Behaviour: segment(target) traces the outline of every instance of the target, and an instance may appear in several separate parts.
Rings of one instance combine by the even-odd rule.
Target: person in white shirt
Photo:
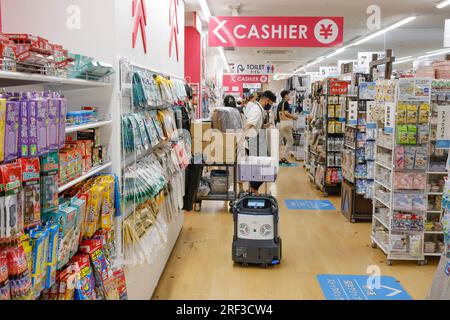
[[[267,154],[267,146],[263,143],[260,143],[261,140],[265,140],[265,137],[260,137],[260,130],[263,129],[268,122],[266,108],[268,108],[277,101],[274,93],[270,91],[266,91],[261,96],[259,101],[255,102],[249,102],[245,108],[246,122],[244,129],[244,138],[249,139],[251,143],[246,145],[247,154]],[[250,188],[252,193],[258,193],[259,189],[263,183],[261,182],[250,182]],[[252,150],[256,144],[258,150]],[[260,150],[264,148],[266,148],[266,150]]]

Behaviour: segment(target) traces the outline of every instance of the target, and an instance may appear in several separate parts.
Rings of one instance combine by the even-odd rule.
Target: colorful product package
[[[52,287],[56,280],[57,262],[57,253],[59,237],[59,225],[54,223],[50,224],[47,224],[49,235],[49,241],[47,251],[47,264],[46,262],[47,269],[45,287],[48,289]]]
[[[85,225],[86,227],[84,231],[84,235],[83,236],[87,238],[91,238],[95,233],[99,229],[100,225],[101,209],[103,200],[103,194],[104,188],[100,186],[95,186],[90,189],[89,202],[87,208],[87,220]]]
[[[5,282],[8,278],[9,274],[8,267],[8,262],[6,250],[2,248],[0,248],[0,284]]]
[[[407,106],[407,105],[400,103],[399,104],[397,110],[397,114],[396,119],[397,125],[404,125],[406,124]]]
[[[32,285],[36,296],[38,296],[45,286],[46,268],[46,263],[47,259],[46,254],[47,254],[46,247],[46,239],[48,231],[44,230],[40,228],[35,228],[30,231],[30,237],[32,245],[33,255],[33,267],[31,276],[32,278]]]
[[[40,163],[39,158],[20,158],[19,162],[21,166],[22,172],[23,195],[24,201],[24,225],[25,229],[36,226],[40,223],[41,217],[40,185]]]
[[[113,275],[116,283],[116,287],[119,295],[119,299],[123,301],[128,299],[126,283],[125,274],[123,270],[124,269],[116,269],[118,270],[114,270]]]
[[[32,157],[38,157],[38,117],[39,103],[30,101],[28,103],[28,136],[29,152],[29,156]]]
[[[407,137],[408,142],[407,143],[411,145],[413,145],[417,144],[417,140],[418,134],[417,126],[415,125],[409,125],[407,127],[409,128],[407,129],[408,135],[408,139]]]
[[[426,147],[424,148],[417,148],[416,151],[415,155],[414,168],[420,170],[426,170],[428,161],[427,160],[427,151]]]
[[[404,169],[405,167],[405,148],[402,146],[398,146],[396,149],[396,168],[399,169]]]
[[[407,194],[395,193],[394,196],[394,210],[405,211],[411,211],[412,209],[412,200],[411,196]]]
[[[408,126],[404,125],[400,125],[398,126],[397,127],[397,144],[404,145],[408,144],[409,143],[408,134]]]
[[[97,292],[97,297],[101,297],[106,300],[110,300],[112,299],[111,295],[115,293],[108,291],[105,285],[110,280],[112,280],[112,271],[109,266],[104,253],[101,240],[97,239],[84,241],[80,246],[80,251],[84,253],[89,255],[93,267]]]
[[[407,108],[407,115],[406,120],[407,124],[412,125],[416,125],[418,120],[418,107],[415,105],[408,105]]]
[[[72,260],[73,262],[78,264],[79,271],[79,279],[80,283],[77,286],[75,293],[75,300],[96,300],[95,289],[95,281],[93,273],[90,262],[90,258],[89,255],[83,254],[75,256]]]
[[[77,263],[72,263],[59,274],[57,290],[57,295],[55,300],[66,301],[70,301],[75,300],[75,291],[77,287],[81,287],[77,278],[79,277],[80,271]]]
[[[37,155],[41,156],[45,154],[49,151],[48,148],[47,120],[48,116],[48,100],[39,98],[37,99],[33,99],[30,101],[30,105],[36,115],[36,130],[37,136],[36,134]]]
[[[5,138],[6,118],[6,99],[0,99],[0,162],[4,162],[4,153],[5,151],[3,147],[1,147],[5,145]]]
[[[424,174],[417,173],[413,175],[413,184],[412,189],[419,190],[425,190],[427,185],[427,176],[428,175]]]
[[[19,118],[20,106],[18,102],[14,101],[6,101],[6,116],[5,129],[4,152],[4,162],[10,162],[18,158],[18,148],[19,126]]]
[[[48,99],[48,114],[47,137],[47,147],[48,151],[53,151],[59,149],[59,137],[58,133],[59,125],[59,118],[58,114],[60,106],[59,107],[60,102],[59,99]]]
[[[109,231],[112,227],[114,212],[114,199],[113,195],[114,187],[114,179],[109,179],[106,177],[101,180],[101,184],[103,187],[103,194],[101,214],[101,223],[100,227],[105,230]]]
[[[41,188],[42,192],[41,197],[41,202],[42,212],[48,212],[57,210],[58,206],[58,170],[59,164],[58,153],[57,151],[53,151],[41,157]]]
[[[61,98],[59,101],[58,108],[59,106],[58,113],[59,120],[58,129],[58,140],[59,148],[62,148],[64,145],[66,137],[66,117],[68,109],[67,104],[67,99]]]
[[[422,211],[426,211],[427,209],[427,200],[425,195],[421,194],[414,194],[411,196],[412,206],[413,210]]]
[[[20,158],[26,158],[30,156],[29,130],[29,101],[27,100],[22,100],[18,102],[20,107],[19,114],[19,136],[18,141],[19,144],[18,149]],[[26,99],[26,96],[22,97]]]
[[[24,224],[23,217],[22,186],[21,177],[22,177],[20,164],[14,163],[8,164],[0,167],[5,194],[4,203],[4,218],[7,223],[2,226],[4,227],[3,234],[4,238],[11,238],[20,237],[23,231]]]
[[[418,143],[421,144],[425,144],[429,142],[429,129],[427,125],[420,125],[418,128]]]
[[[82,197],[75,197],[71,199],[71,207],[73,207],[77,209],[77,214],[76,219],[74,223],[75,227],[75,239],[79,239],[76,242],[76,246],[73,246],[71,253],[75,254],[78,249],[78,244],[81,239],[83,228],[84,223],[86,216],[86,205],[87,207],[86,200]]]
[[[430,115],[431,111],[430,105],[428,103],[424,103],[420,105],[419,110],[419,124],[428,124],[429,122]]]
[[[415,162],[416,152],[414,147],[405,147],[405,164],[404,169],[410,170],[414,169],[415,165]]]

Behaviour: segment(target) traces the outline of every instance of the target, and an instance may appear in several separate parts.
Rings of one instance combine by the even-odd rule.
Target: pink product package
[[[30,157],[29,131],[29,114],[28,116],[29,108],[29,100],[23,100],[19,102],[20,106],[19,121],[19,144],[18,149],[19,153],[19,157],[26,158]]]
[[[59,134],[58,130],[59,122],[59,109],[60,103],[59,99],[52,99],[47,99],[48,105],[48,115],[47,138],[47,143],[48,151],[54,151],[58,150],[59,146]]]
[[[399,169],[404,169],[405,167],[405,151],[404,147],[400,146],[401,147],[397,147],[396,152],[396,168]]]
[[[5,129],[4,152],[4,162],[10,162],[18,158],[18,146],[19,128],[18,124],[19,120],[20,107],[19,102],[13,101],[7,101],[6,106],[6,118]]]
[[[65,143],[66,135],[65,130],[66,132],[66,119],[68,107],[67,106],[67,99],[59,99],[58,110],[59,121],[58,130],[58,146],[59,148],[63,148]]]
[[[413,188],[414,182],[413,176],[409,173],[396,173],[394,179],[394,188],[398,190],[410,190],[415,188]]]
[[[414,176],[413,185],[413,189],[420,190],[425,190],[427,186],[427,175],[425,174],[415,174]]]
[[[37,144],[36,142],[37,148],[37,155],[40,156],[48,152],[47,129],[48,105],[48,100],[39,98],[31,100],[32,107],[36,113],[36,118]]]

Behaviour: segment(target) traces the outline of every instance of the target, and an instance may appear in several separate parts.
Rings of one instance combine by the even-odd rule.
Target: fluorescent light
[[[414,16],[410,16],[410,17],[404,19],[386,28],[376,32],[370,35],[363,38],[364,39],[359,40],[352,44],[350,45],[353,46],[357,46],[370,40],[383,34],[387,32],[395,29],[412,21],[416,19],[418,17]]]
[[[228,73],[232,72],[231,71],[230,66],[229,68],[229,64],[226,58],[223,47],[218,47],[218,50],[220,55],[222,59],[224,64],[225,64],[225,67]]]
[[[419,61],[420,60],[430,57],[441,55],[446,53],[450,53],[450,49],[447,49],[433,53],[425,55],[418,57]]]
[[[442,1],[436,5],[436,8],[441,9],[449,5],[450,5],[450,0],[445,0],[447,1]]]
[[[446,49],[441,49],[433,51],[426,52],[426,54],[429,54],[440,53],[448,50],[448,48],[444,48]]]
[[[209,21],[212,15],[206,0],[198,0],[200,6],[203,14],[206,21],[206,22],[210,22]]]
[[[409,59],[414,57],[412,56],[406,56],[408,57],[404,57],[396,59],[398,61]]]
[[[347,48],[342,48],[338,49],[332,53],[326,56],[327,59],[334,56],[339,54],[347,50],[345,49]]]
[[[392,64],[395,64],[393,65],[400,64],[407,62],[414,61],[412,60],[414,59],[410,58],[408,59],[407,59],[396,61]]]

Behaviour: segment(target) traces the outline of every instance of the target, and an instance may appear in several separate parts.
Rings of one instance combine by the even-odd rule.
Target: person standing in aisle
[[[268,116],[266,109],[276,102],[276,97],[274,93],[270,91],[265,91],[260,97],[259,101],[253,102],[249,102],[246,107],[246,124],[244,128],[244,133],[243,138],[248,140],[246,144],[246,155],[267,155],[267,144],[265,132],[260,131],[268,124]],[[260,188],[263,183],[261,182],[250,182],[250,191],[253,193],[258,193]]]
[[[280,133],[281,137],[286,140],[286,144],[284,149],[284,153],[280,152],[284,156],[280,159],[280,163],[289,164],[288,159],[293,148],[294,143],[293,132],[293,121],[298,119],[298,117],[291,114],[292,110],[290,103],[290,90],[285,90],[281,92],[282,102],[279,104],[277,112],[277,122],[279,123]],[[280,143],[280,148],[282,145]]]

